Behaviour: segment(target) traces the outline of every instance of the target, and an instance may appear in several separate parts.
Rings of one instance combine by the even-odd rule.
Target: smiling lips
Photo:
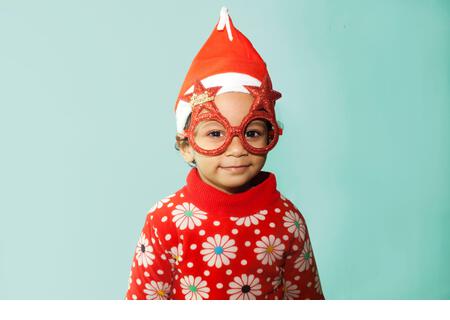
[[[248,165],[240,165],[238,166],[222,166],[222,168],[227,168],[225,169],[231,168],[229,169],[236,168],[242,168],[250,166]]]
[[[243,165],[239,166],[235,166],[221,167],[222,169],[231,173],[241,173],[245,172],[250,165]]]

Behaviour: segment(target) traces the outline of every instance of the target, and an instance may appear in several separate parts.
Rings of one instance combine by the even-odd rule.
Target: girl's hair
[[[188,145],[189,144],[188,139],[187,137],[181,138],[180,136],[176,135],[176,141],[174,145],[175,149],[178,151],[180,150],[180,146],[184,144]],[[191,119],[191,114],[189,114],[184,127],[184,130],[188,129]],[[193,161],[188,163],[188,165],[192,167],[196,167],[196,163],[194,159]]]

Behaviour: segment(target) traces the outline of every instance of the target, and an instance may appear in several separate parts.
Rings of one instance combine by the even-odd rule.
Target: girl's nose
[[[239,156],[248,154],[247,153],[247,151],[243,145],[239,137],[238,136],[234,136],[231,141],[226,151],[226,155]]]

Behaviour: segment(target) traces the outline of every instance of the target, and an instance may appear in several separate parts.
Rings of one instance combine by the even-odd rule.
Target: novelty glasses
[[[253,102],[248,113],[241,122],[240,126],[231,126],[229,122],[220,112],[214,102],[215,95],[221,87],[204,88],[201,82],[197,80],[194,86],[194,92],[186,95],[181,98],[182,100],[190,103],[192,108],[191,122],[185,133],[191,146],[199,153],[205,155],[213,156],[221,154],[226,150],[235,136],[237,136],[245,149],[251,153],[256,154],[264,154],[274,148],[282,131],[276,120],[274,111],[275,101],[281,97],[280,93],[272,89],[271,81],[268,75],[267,75],[260,87],[252,86],[244,86],[254,98]]]

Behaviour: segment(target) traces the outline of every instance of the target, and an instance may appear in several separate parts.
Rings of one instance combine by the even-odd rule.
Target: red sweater
[[[318,272],[305,219],[293,203],[284,197],[276,188],[276,179],[273,173],[261,171],[257,177],[258,183],[242,193],[227,194],[203,182],[195,167],[189,173],[186,180],[187,184],[175,193],[157,202],[149,211],[134,254],[126,299],[324,299]]]

